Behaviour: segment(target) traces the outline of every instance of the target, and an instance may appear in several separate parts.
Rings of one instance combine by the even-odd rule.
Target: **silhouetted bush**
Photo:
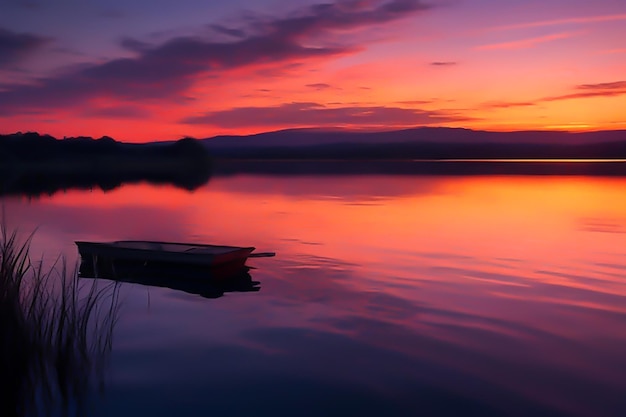
[[[34,263],[29,256],[30,238],[20,244],[16,232],[9,233],[2,223],[0,234],[0,380],[3,387],[0,391],[0,416],[83,415],[94,380],[102,388],[104,366],[112,341],[112,332],[117,316],[117,286],[110,284],[102,289],[97,288],[95,279],[90,287],[80,287],[77,273],[69,272],[62,261],[49,270],[45,270],[41,263]]]

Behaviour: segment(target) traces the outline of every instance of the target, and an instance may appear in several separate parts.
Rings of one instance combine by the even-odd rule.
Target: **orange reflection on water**
[[[261,282],[261,291],[246,298],[232,296],[226,303],[193,303],[172,292],[154,290],[154,305],[159,299],[166,305],[160,325],[168,328],[155,337],[205,337],[213,343],[238,343],[269,351],[293,351],[273,340],[251,340],[244,335],[260,329],[333,335],[331,353],[337,340],[346,342],[346,353],[355,346],[373,346],[464,373],[523,396],[554,405],[569,412],[583,406],[594,407],[593,398],[572,398],[564,381],[599,381],[616,388],[624,385],[619,360],[626,342],[626,179],[593,177],[446,176],[241,176],[213,178],[209,184],[195,192],[141,185],[126,186],[108,193],[73,191],[29,203],[15,199],[7,202],[8,213],[18,221],[38,223],[48,246],[56,239],[62,247],[78,239],[111,240],[123,238],[190,241],[255,246],[259,249],[278,252],[275,258],[251,260],[253,278]],[[206,327],[206,317],[219,317],[214,327]],[[333,374],[334,370],[327,365],[314,367]],[[139,320],[129,332],[133,335],[144,319]],[[137,295],[138,304],[145,303],[144,293]]]
[[[626,180],[582,177],[413,177],[357,176],[335,177],[267,177],[244,176],[232,178],[217,178],[196,193],[166,187],[160,188],[138,185],[128,186],[107,193],[74,191],[52,198],[46,205],[87,209],[91,207],[103,210],[149,207],[155,214],[143,224],[151,221],[176,222],[189,227],[180,234],[244,243],[266,242],[280,245],[281,249],[303,251],[320,256],[338,258],[359,265],[392,261],[407,254],[438,252],[488,259],[515,259],[547,265],[558,265],[568,262],[580,262],[592,255],[597,261],[618,251],[626,244]],[[101,219],[111,223],[117,219]],[[98,220],[99,227],[108,228]]]
[[[74,231],[76,238],[185,240],[256,246],[261,250],[274,250],[286,257],[306,257],[301,259],[333,259],[376,276],[350,283],[361,288],[379,288],[384,285],[425,282],[432,280],[456,282],[469,280],[494,292],[502,286],[513,296],[514,289],[539,283],[611,294],[625,295],[623,272],[626,233],[626,179],[579,177],[425,177],[403,176],[336,176],[286,177],[238,176],[213,179],[208,185],[194,193],[166,187],[160,188],[143,185],[127,186],[107,193],[71,191],[40,202],[60,229]],[[384,291],[396,291],[392,286]]]
[[[228,235],[232,233],[257,235],[259,231],[300,241],[324,243],[314,248],[318,255],[345,258],[348,253],[352,262],[359,264],[373,261],[368,248],[382,249],[386,252],[416,252],[442,250],[480,257],[505,258],[521,258],[525,260],[548,261],[555,258],[579,259],[590,251],[597,253],[611,253],[625,241],[622,233],[590,233],[584,226],[591,219],[601,219],[608,224],[613,224],[617,232],[626,225],[626,195],[620,191],[626,182],[620,179],[532,177],[429,178],[391,177],[386,178],[399,190],[396,195],[386,195],[385,183],[378,178],[356,177],[324,179],[316,178],[316,184],[299,188],[300,179],[266,178],[221,179],[208,186],[194,223],[205,224],[207,229]],[[355,182],[372,185],[369,195],[346,196],[341,190]],[[406,187],[397,187],[400,181]]]

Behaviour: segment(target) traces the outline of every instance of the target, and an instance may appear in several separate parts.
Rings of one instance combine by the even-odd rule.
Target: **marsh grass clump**
[[[42,262],[33,262],[29,255],[32,235],[21,242],[16,231],[9,232],[4,225],[0,226],[0,378],[3,388],[0,392],[0,416],[83,415],[90,394],[94,387],[102,388],[104,364],[111,349],[113,327],[117,318],[118,304],[118,287],[113,283],[99,288],[97,280],[87,281],[79,280],[77,272],[68,269],[64,260],[60,259],[49,268],[45,268]]]

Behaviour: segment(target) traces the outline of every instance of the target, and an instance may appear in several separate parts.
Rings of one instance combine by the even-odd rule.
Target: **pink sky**
[[[234,0],[221,5],[198,0],[125,2],[114,0],[102,4],[51,4],[41,1],[17,1],[4,6],[0,19],[0,132],[37,131],[61,137],[77,135],[108,136],[131,141],[174,139],[187,135],[205,137],[221,134],[241,134],[297,127],[341,127],[363,129],[391,129],[418,126],[444,126],[494,130],[544,129],[575,130],[626,129],[626,2],[613,0],[569,0],[509,2],[490,0],[344,0],[321,4],[306,0]]]

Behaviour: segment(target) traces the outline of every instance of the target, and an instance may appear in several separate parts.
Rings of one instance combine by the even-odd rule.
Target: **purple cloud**
[[[242,35],[233,40],[217,40],[191,36],[174,38],[160,44],[152,44],[132,39],[123,40],[122,45],[137,55],[133,58],[121,58],[71,71],[63,75],[38,80],[31,85],[20,85],[0,92],[0,115],[18,114],[31,110],[74,106],[87,103],[94,98],[102,97],[132,101],[151,99],[172,99],[185,93],[201,75],[226,71],[230,69],[254,66],[260,64],[280,66],[295,60],[322,59],[355,52],[363,48],[348,41],[338,43],[332,39],[334,33],[391,22],[430,8],[420,0],[395,0],[379,1],[345,0],[334,3],[313,5],[300,10],[287,17],[270,19],[254,16],[246,18],[241,28],[216,27],[223,34]],[[39,39],[25,38],[31,43]]]
[[[626,95],[626,81],[617,81],[615,82],[610,82],[590,84],[581,84],[573,87],[572,92],[555,96],[551,96],[539,98],[533,101],[509,102],[504,102],[500,101],[483,103],[480,107],[490,109],[521,107],[533,106],[543,102],[550,102],[574,99],[579,99],[601,97],[610,97]]]
[[[217,24],[212,24],[208,27],[213,30],[217,33],[225,35],[236,38],[245,38],[246,36],[245,32],[244,31],[240,29],[230,28]]]
[[[278,19],[267,22],[260,20],[253,21],[254,26],[263,30],[278,34],[285,38],[298,39],[309,36],[315,36],[330,31],[342,31],[395,21],[412,14],[433,8],[421,0],[391,0],[386,2],[355,0],[345,0],[334,3],[318,4],[310,6],[307,10],[282,19]]]
[[[329,84],[325,83],[315,83],[311,84],[307,84],[306,87],[311,88],[317,90],[325,90],[330,89],[333,87]]]
[[[50,41],[50,39],[33,34],[13,32],[5,29],[0,28],[0,68],[12,66],[13,65],[26,56],[38,50]]]
[[[257,126],[333,126],[346,125],[366,127],[385,126],[409,126],[435,124],[468,119],[454,114],[441,111],[430,111],[397,107],[377,106],[362,107],[358,106],[336,107],[326,107],[318,103],[304,103],[287,103],[273,107],[241,107],[220,111],[210,112],[203,115],[185,118],[180,122],[188,124],[209,125],[226,128]]]
[[[591,84],[585,84],[576,86],[576,89],[581,90],[621,90],[626,89],[626,81],[619,81],[615,82],[610,82]]]
[[[618,81],[614,82],[610,82],[591,84],[584,84],[578,85],[574,88],[575,92],[563,95],[548,97],[543,98],[539,100],[545,102],[584,98],[603,97],[610,97],[624,95],[626,94],[626,81]]]
[[[437,61],[429,63],[432,66],[452,66],[457,65],[457,62],[451,61]]]

